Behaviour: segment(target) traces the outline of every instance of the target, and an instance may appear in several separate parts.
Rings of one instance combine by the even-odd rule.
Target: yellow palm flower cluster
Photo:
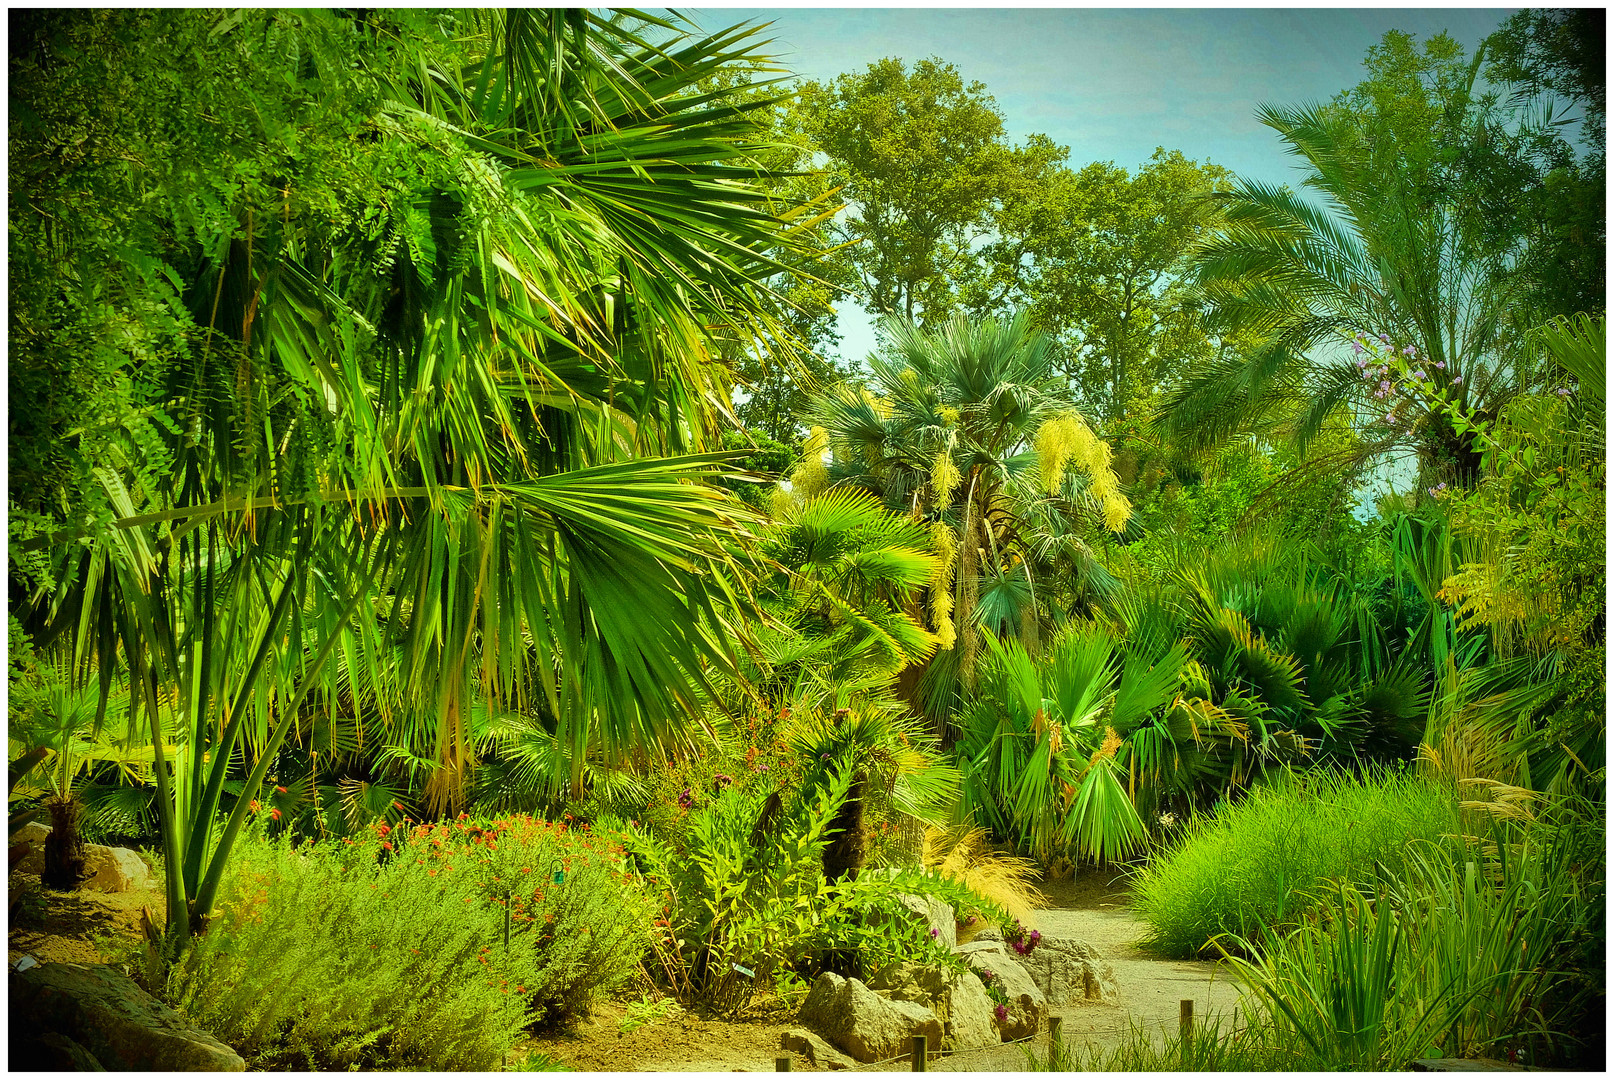
[[[938,558],[937,568],[931,583],[931,613],[939,648],[943,650],[952,648],[956,641],[956,633],[951,616],[953,605],[951,578],[957,547],[952,529],[945,523],[938,520],[931,527],[932,545]]]
[[[804,501],[827,489],[829,482],[828,472],[821,458],[828,447],[828,433],[822,426],[813,426],[803,446],[803,458],[791,475],[792,490]]]
[[[828,445],[828,433],[822,426],[813,426],[803,446],[803,458],[791,474],[789,489],[776,484],[769,500],[769,509],[772,517],[778,520],[805,504],[808,499],[826,490],[829,485],[828,471],[822,460]]]
[[[941,508],[948,504],[961,479],[961,475],[951,457],[952,445],[951,441],[943,446],[937,455],[931,469],[931,481],[936,507]]]
[[[1062,484],[1068,465],[1073,464],[1088,476],[1092,495],[1103,509],[1106,529],[1119,533],[1130,519],[1131,505],[1119,489],[1119,482],[1110,465],[1110,448],[1073,412],[1064,412],[1043,423],[1035,436],[1034,445],[1046,491],[1055,494]]]

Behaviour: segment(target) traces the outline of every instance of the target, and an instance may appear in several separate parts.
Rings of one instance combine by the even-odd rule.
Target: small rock
[[[131,849],[84,844],[86,878],[79,888],[110,893],[153,888],[154,884],[149,869],[143,859]],[[17,870],[32,874],[42,874],[44,866],[44,841],[50,834],[50,827],[32,821],[23,827],[12,840],[18,848],[26,841],[28,849],[16,866]]]
[[[973,942],[985,942],[1004,943],[1004,938],[1000,927],[987,923],[970,936],[969,940]]]
[[[915,916],[917,921],[933,934],[936,939],[951,950],[957,943],[956,934],[957,923],[952,906],[934,896],[921,896],[909,894],[897,894],[896,899],[900,905]]]
[[[900,962],[886,966],[869,981],[870,988],[895,1000],[911,1001],[929,1008],[943,1025],[943,1049],[970,1051],[999,1041],[993,1011],[994,1004],[975,972],[955,973],[911,962]]]
[[[793,1028],[781,1033],[781,1049],[799,1054],[812,1066],[832,1070],[845,1070],[857,1064],[814,1033],[804,1028]]]

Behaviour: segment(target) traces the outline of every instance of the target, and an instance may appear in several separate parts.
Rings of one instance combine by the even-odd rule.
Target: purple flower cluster
[[[1438,497],[1448,489],[1448,485],[1445,481],[1428,489],[1429,494],[1434,497]]]
[[[1008,1013],[1008,1009],[1006,1005],[1000,1003],[994,1007],[994,1014],[996,1018],[1000,1023],[1005,1021]]]
[[[694,804],[694,797],[690,788],[686,787],[679,796],[678,801],[679,806],[686,810],[691,809]]]
[[[714,776],[713,781],[714,790],[720,792],[733,784],[733,779],[730,775],[723,773],[719,773]]]
[[[1038,930],[1033,929],[1028,931],[1017,919],[1011,927],[1005,930],[1004,935],[1005,941],[1019,955],[1029,955],[1040,942],[1042,936]]]
[[[1354,362],[1363,380],[1376,384],[1370,394],[1371,398],[1384,404],[1385,411],[1377,422],[1393,428],[1412,429],[1416,418],[1407,416],[1402,410],[1403,406],[1435,408],[1443,396],[1437,372],[1448,371],[1448,362],[1421,355],[1416,345],[1394,346],[1388,334],[1379,334],[1376,341],[1362,332],[1354,332],[1350,339],[1356,358]],[[1462,378],[1454,372],[1450,376],[1450,386],[1462,386]]]

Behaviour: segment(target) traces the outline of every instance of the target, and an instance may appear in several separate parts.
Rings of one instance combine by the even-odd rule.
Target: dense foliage
[[[898,958],[954,965],[900,898],[942,898],[962,921],[1025,916],[1029,868],[1130,861],[1158,946],[1184,955],[1223,945],[1261,1006],[1252,1028],[1115,1052],[1126,1067],[1398,1067],[1429,1050],[1563,1064],[1601,1051],[1572,1037],[1601,1008],[1606,644],[1603,14],[1521,11],[1472,57],[1449,38],[1390,33],[1366,55],[1363,81],[1324,103],[1271,103],[1258,113],[1305,174],[1298,191],[1160,148],[1146,163],[1080,163],[1042,134],[1016,142],[989,91],[937,56],[792,85],[748,25],[708,31],[678,16],[562,10],[83,10],[19,12],[9,62],[9,803],[19,812],[150,845],[163,863],[167,919],[144,950],[152,983],[263,1066],[495,1068],[524,1027],[569,1022],[630,977],[700,1008],[735,1013],[767,987],[787,998],[819,971],[866,972]],[[873,356],[837,356],[836,305],[856,300],[882,320]]]

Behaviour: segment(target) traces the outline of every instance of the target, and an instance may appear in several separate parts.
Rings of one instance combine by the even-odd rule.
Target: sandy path
[[[1087,882],[1084,886],[1050,889],[1052,903],[1062,905],[1036,911],[1034,925],[1045,934],[1073,937],[1090,943],[1113,968],[1121,995],[1115,1003],[1063,1007],[1063,1034],[1067,1043],[1086,1042],[1105,1047],[1117,1045],[1126,1035],[1131,1021],[1160,1032],[1177,1030],[1181,999],[1193,999],[1196,1020],[1217,1012],[1230,1019],[1240,993],[1226,966],[1218,962],[1162,960],[1141,951],[1132,943],[1142,935],[1143,925],[1126,906],[1125,893],[1118,889],[1096,889]],[[990,1050],[952,1056],[929,1063],[930,1071],[1023,1071],[1027,1067],[1024,1047],[1004,1046]],[[1034,1042],[1039,1049],[1047,1048],[1045,1033]],[[906,1070],[900,1064],[885,1071]]]

